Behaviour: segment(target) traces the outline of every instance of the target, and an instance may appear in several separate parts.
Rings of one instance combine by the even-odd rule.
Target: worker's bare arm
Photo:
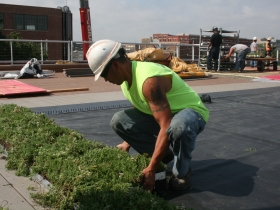
[[[154,176],[157,168],[160,162],[163,158],[167,151],[169,146],[168,137],[166,133],[171,121],[172,117],[172,113],[167,99],[166,94],[172,87],[171,76],[165,76],[167,77],[160,76],[162,77],[156,77],[150,78],[146,80],[143,86],[143,93],[145,97],[149,104],[151,110],[155,119],[158,123],[160,127],[160,131],[158,135],[156,143],[154,152],[149,165],[146,169],[142,171],[144,182],[144,189],[152,191],[154,184]]]

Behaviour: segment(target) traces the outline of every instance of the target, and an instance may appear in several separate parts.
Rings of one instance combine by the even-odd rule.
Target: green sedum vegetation
[[[112,209],[133,210],[160,209],[165,210],[186,209],[183,207],[179,207],[169,203],[156,195],[143,190],[138,182],[141,171],[149,164],[149,157],[139,155],[132,157],[127,153],[115,148],[110,147],[96,141],[89,141],[76,131],[59,126],[52,120],[48,119],[44,114],[36,114],[26,108],[11,104],[9,105],[0,105],[0,144],[4,146],[8,151],[8,155],[6,168],[16,170],[16,175],[27,176],[31,176],[35,174],[39,174],[49,181],[52,185],[49,191],[42,193],[31,194],[35,201],[43,206],[55,209],[77,209],[81,210],[88,209]],[[161,164],[159,171],[165,170],[165,165]]]

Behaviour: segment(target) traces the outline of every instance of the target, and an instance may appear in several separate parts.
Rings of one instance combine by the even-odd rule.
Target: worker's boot
[[[173,175],[171,177],[169,180],[169,189],[172,190],[180,191],[188,189],[190,186],[191,167],[190,167],[187,174],[182,178],[178,178]]]

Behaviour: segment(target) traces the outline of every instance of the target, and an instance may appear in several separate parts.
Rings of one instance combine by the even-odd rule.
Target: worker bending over
[[[237,59],[236,64],[234,70],[238,70],[238,72],[243,72],[244,68],[245,68],[245,64],[246,56],[249,52],[250,54],[250,47],[247,46],[243,44],[236,44],[231,47],[229,53],[222,59],[221,60],[223,61],[229,58],[234,53],[238,54],[237,55],[236,57]]]

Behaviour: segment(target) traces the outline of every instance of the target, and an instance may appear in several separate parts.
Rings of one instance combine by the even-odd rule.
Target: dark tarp
[[[173,203],[183,204],[187,207],[196,210],[235,210],[239,209],[252,210],[280,210],[280,114],[280,87],[254,90],[234,91],[229,92],[211,93],[213,103],[205,105],[210,109],[210,119],[206,126],[205,130],[199,135],[193,155],[192,167],[193,171],[191,178],[191,189],[181,192],[169,192],[163,197]],[[57,123],[63,126],[74,129],[85,135],[86,138],[98,140],[112,146],[119,144],[122,140],[114,134],[109,125],[110,120],[113,114],[119,110],[113,109],[53,115],[49,115],[50,118],[54,118]],[[131,154],[135,154],[134,150]]]

